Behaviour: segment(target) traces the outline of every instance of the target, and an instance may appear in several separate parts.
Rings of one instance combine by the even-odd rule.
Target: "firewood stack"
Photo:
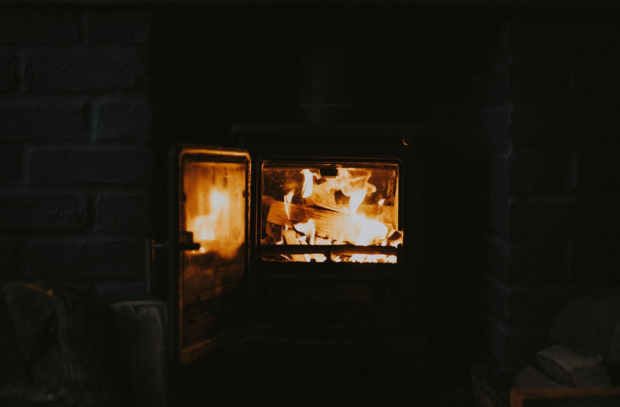
[[[533,362],[522,371],[514,381],[511,396],[511,407],[526,407],[536,399],[537,406],[557,405],[559,398],[567,405],[600,406],[620,406],[620,289],[595,291],[567,305],[557,316],[552,327],[550,337],[555,344],[538,352],[535,356]]]

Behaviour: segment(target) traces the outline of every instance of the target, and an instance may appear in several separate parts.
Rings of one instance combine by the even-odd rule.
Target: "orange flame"
[[[287,233],[285,244],[314,245],[340,245],[353,244],[357,246],[397,246],[402,244],[402,232],[395,233],[397,210],[393,205],[394,189],[386,189],[386,185],[396,180],[397,172],[390,169],[373,177],[381,183],[381,195],[388,197],[392,205],[384,207],[387,199],[374,195],[378,188],[369,181],[374,172],[367,168],[347,168],[339,167],[335,176],[322,177],[318,169],[302,169],[303,183],[300,196],[303,200],[301,204],[292,204],[296,188],[291,189],[284,197],[284,202],[280,207],[286,217],[278,218],[275,209],[273,220],[280,219],[280,224]],[[396,256],[385,254],[352,254],[346,255],[332,255],[332,261],[380,262],[397,262]],[[324,254],[291,255],[292,261],[326,261]]]
[[[309,170],[309,169],[305,169],[300,172],[304,175],[304,181],[302,189],[302,198],[307,198],[311,196],[313,192],[313,182],[314,178],[321,179],[320,172],[314,173]]]

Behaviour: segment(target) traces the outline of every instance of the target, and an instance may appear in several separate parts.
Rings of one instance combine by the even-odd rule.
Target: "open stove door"
[[[244,283],[248,268],[249,204],[250,157],[246,151],[241,150],[191,145],[179,145],[172,148],[170,160],[171,171],[169,208],[172,212],[169,218],[169,260],[170,280],[168,286],[170,332],[169,349],[173,362],[183,365],[190,363],[219,347],[230,342],[242,325],[242,311],[245,294]]]

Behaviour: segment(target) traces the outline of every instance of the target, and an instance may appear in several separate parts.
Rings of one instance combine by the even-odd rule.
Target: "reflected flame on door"
[[[186,230],[193,233],[194,241],[200,244],[200,253],[215,253],[224,258],[231,258],[237,255],[239,250],[245,242],[246,219],[245,212],[245,167],[239,164],[229,163],[193,163],[186,165],[184,186],[186,199],[185,206],[186,212]]]

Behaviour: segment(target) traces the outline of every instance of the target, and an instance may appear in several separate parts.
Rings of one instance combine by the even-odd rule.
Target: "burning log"
[[[300,223],[304,223],[311,219],[315,221],[316,233],[318,236],[325,237],[333,240],[351,243],[355,243],[361,232],[361,227],[351,215],[303,205],[288,204],[288,215],[286,209],[286,203],[279,201],[273,201],[267,218],[267,222],[284,226],[288,226],[292,228],[294,224]]]
[[[284,239],[288,246],[289,245],[302,245],[302,244],[299,239],[296,232],[293,230],[286,230],[283,234]],[[292,257],[294,261],[301,262],[305,262],[306,260],[305,255],[293,254],[290,256]]]

